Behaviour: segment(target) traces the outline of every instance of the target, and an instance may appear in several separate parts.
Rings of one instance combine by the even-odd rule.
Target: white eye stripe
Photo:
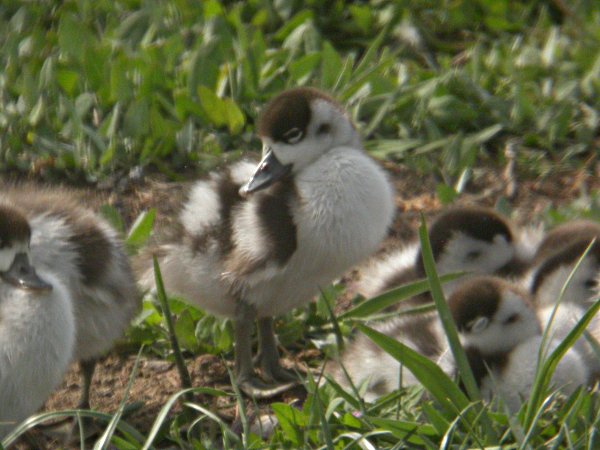
[[[488,326],[489,320],[487,317],[481,316],[475,319],[468,324],[468,328],[470,329],[472,333],[479,333],[483,331]]]
[[[298,142],[302,139],[304,135],[303,131],[296,127],[295,127],[285,132],[283,136],[286,142],[290,144],[294,144]]]

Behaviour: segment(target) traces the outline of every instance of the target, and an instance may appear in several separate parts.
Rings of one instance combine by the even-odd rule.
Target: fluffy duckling
[[[384,171],[364,152],[359,135],[340,104],[324,93],[313,88],[298,88],[285,91],[268,103],[258,120],[257,129],[263,144],[263,159],[257,166],[246,162],[238,163],[221,173],[194,185],[180,217],[181,241],[162,248],[159,253],[162,272],[166,288],[183,296],[208,312],[233,319],[235,332],[235,374],[238,384],[247,394],[259,397],[273,394],[274,383],[294,378],[280,366],[272,318],[307,303],[326,285],[375,251],[386,234],[394,213],[393,191]],[[255,318],[258,322],[259,349],[257,358],[267,384],[258,379],[253,369],[251,340]],[[143,278],[145,284],[153,285],[153,275],[150,270]]]
[[[82,391],[79,408],[89,408],[89,390],[97,358],[110,349],[116,339],[120,338],[142,303],[128,259],[120,238],[108,223],[88,209],[79,205],[72,193],[66,190],[36,188],[32,186],[21,186],[3,190],[0,198],[23,211],[30,223],[32,232],[30,253],[34,267],[54,274],[68,289],[73,299],[73,308],[76,326],[76,340],[73,356],[80,364],[83,380]]]
[[[475,273],[504,273],[520,270],[531,257],[531,250],[524,245],[518,244],[516,235],[508,221],[491,209],[471,206],[453,208],[440,214],[434,221],[429,230],[429,237],[439,273],[446,273],[463,271]],[[365,399],[372,400],[399,387],[400,383],[398,362],[376,346],[367,338],[362,335],[351,341],[338,362],[330,362],[325,370],[342,386],[349,387],[351,380],[356,386],[366,382]],[[363,278],[359,291],[368,298],[390,289],[426,276],[417,242],[389,255],[373,265]],[[438,360],[446,346],[444,334],[436,312],[396,318],[374,327],[379,331],[402,342],[433,360]],[[400,310],[432,302],[429,293],[425,293],[398,304]],[[456,287],[466,280],[462,278],[444,285],[446,296]],[[402,385],[410,385],[417,382],[407,370],[402,377]],[[450,370],[452,365],[439,362],[445,370]],[[379,367],[375,374],[372,370],[373,366]]]
[[[561,341],[568,335],[586,312],[586,308],[584,305],[570,302],[564,302],[559,305],[554,313],[554,305],[549,305],[542,307],[538,310],[538,317],[544,329],[548,328],[549,336],[553,339]],[[589,374],[590,380],[595,380],[599,378],[600,374],[600,358],[586,336],[582,335],[576,342],[573,347],[581,356]],[[588,326],[587,332],[593,335],[591,337],[597,340],[600,323],[600,316],[596,315],[592,320]]]
[[[26,218],[10,205],[0,203],[0,438],[5,435],[17,424],[35,412],[60,382],[71,360],[74,346],[75,327],[71,299],[68,291],[60,281],[49,273],[37,272],[30,263],[30,228]]]
[[[533,269],[530,282],[530,289],[538,306],[543,307],[555,304],[558,300],[561,292],[575,266],[594,238],[593,236],[583,236],[567,245],[561,249],[553,253]],[[574,274],[563,295],[563,302],[569,302],[584,305],[594,296],[598,285],[598,275],[600,271],[600,240],[596,240]]]
[[[537,249],[535,255],[535,261],[539,263],[549,257],[554,253],[585,237],[589,242],[595,237],[600,239],[600,223],[584,219],[580,219],[564,223],[553,228],[544,236]]]
[[[351,380],[354,385],[359,386],[365,384],[365,399],[371,401],[382,395],[388,394],[399,387],[416,384],[417,380],[406,370],[401,373],[399,363],[363,335],[359,335],[348,347],[338,363],[329,364],[326,370],[340,385],[348,388]],[[378,331],[392,337],[432,360],[436,361],[445,372],[450,375],[454,372],[454,362],[450,354],[442,326],[436,311],[425,314],[402,316],[375,326]],[[497,306],[502,296],[510,296],[516,288],[495,277],[474,276],[459,283],[449,301],[454,318],[460,331],[462,326],[463,332],[473,326],[471,322],[483,311],[493,313],[492,308]],[[511,349],[523,336],[523,329],[522,333],[508,336],[515,342],[501,340],[497,345],[508,345]],[[533,331],[526,329],[524,333],[539,333],[539,326],[535,319],[535,311],[531,310],[529,316],[534,318],[531,324]],[[489,347],[495,343],[484,343]]]
[[[477,382],[484,398],[489,401],[495,397],[502,400],[509,411],[516,411],[531,389],[534,381],[538,355],[542,344],[541,328],[528,294],[523,290],[501,279],[493,277],[478,277],[467,281],[457,288],[448,301],[451,311]],[[586,383],[588,374],[580,355],[575,350],[570,350],[559,363],[552,379],[553,384],[567,393]],[[547,345],[550,352],[558,345],[560,341],[554,340]]]
[[[365,400],[371,402],[400,388],[415,385],[419,382],[408,369],[403,368],[399,362],[361,333],[352,340],[338,361],[329,361],[325,368],[325,372],[346,390],[350,390],[352,385],[359,389]],[[374,329],[393,338],[432,360],[436,361],[447,374],[451,375],[454,370],[454,363],[449,359],[442,359],[445,347],[445,335],[436,313],[429,313],[417,315],[405,315],[374,325]]]
[[[532,249],[524,242],[506,219],[491,209],[482,207],[466,206],[452,208],[440,214],[434,221],[429,230],[429,237],[438,273],[442,274],[454,272],[469,272],[475,274],[517,274],[524,270],[532,256]],[[391,254],[375,264],[365,275],[359,291],[368,298],[400,285],[426,276],[418,242]],[[447,296],[460,280],[457,281],[443,285]],[[429,295],[424,295],[416,299],[417,303],[430,301]]]

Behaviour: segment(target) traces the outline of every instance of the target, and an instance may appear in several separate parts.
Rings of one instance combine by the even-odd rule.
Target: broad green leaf
[[[119,58],[114,60],[110,67],[110,97],[113,102],[124,102],[129,100],[133,93],[133,86],[128,79],[127,74],[128,67],[126,63],[122,58]]]
[[[321,53],[310,53],[298,59],[291,63],[289,67],[290,75],[293,80],[299,84],[305,84],[305,83],[313,73],[321,60]]]
[[[99,209],[100,214],[110,223],[112,227],[120,233],[122,233],[125,231],[125,227],[124,222],[120,214],[116,208],[108,204],[102,204]]]
[[[127,236],[126,241],[127,245],[133,248],[140,248],[149,238],[153,228],[156,214],[156,210],[152,208],[150,210],[142,212],[136,219],[132,225]]]
[[[71,14],[65,14],[61,16],[58,29],[58,43],[62,51],[66,54],[80,61],[82,60],[86,52],[93,42],[93,36],[84,23],[78,18]]]
[[[195,350],[197,347],[197,343],[195,335],[195,324],[190,312],[187,310],[181,313],[177,318],[175,322],[175,333],[179,342],[183,348],[188,349]]]
[[[123,130],[127,135],[140,138],[149,133],[150,129],[150,113],[148,101],[144,99],[135,100],[131,103],[126,112],[124,118]]]
[[[245,117],[243,113],[235,101],[227,97],[224,101],[224,106],[226,111],[227,121],[228,126],[229,130],[232,134],[239,134],[243,130],[245,123]]]
[[[69,96],[73,96],[76,90],[79,80],[79,73],[75,71],[65,69],[61,69],[56,71],[56,80],[61,87]]]
[[[325,41],[323,44],[323,48],[321,54],[321,82],[324,88],[334,90],[340,78],[343,67],[342,59],[337,51],[329,41]]]
[[[204,112],[210,119],[214,126],[219,127],[227,125],[228,121],[227,110],[224,101],[217,96],[212,90],[204,86],[198,86],[198,94],[201,106]]]
[[[299,448],[303,441],[303,429],[307,424],[306,418],[302,412],[290,405],[283,403],[272,403],[271,407],[277,418],[282,431],[291,442],[291,443]]]
[[[275,34],[274,38],[278,41],[283,41],[288,38],[291,33],[298,27],[313,19],[313,12],[307,9],[299,12],[293,17],[285,22],[284,26]]]
[[[373,18],[372,9],[370,5],[350,5],[349,10],[352,16],[354,22],[361,31],[366,34],[370,31],[373,24]]]
[[[447,205],[450,204],[458,197],[459,193],[451,186],[444,184],[438,184],[436,187],[436,192],[438,197],[443,205]]]

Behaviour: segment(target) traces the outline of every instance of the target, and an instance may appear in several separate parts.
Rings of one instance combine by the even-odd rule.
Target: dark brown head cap
[[[562,266],[574,265],[584,253],[594,238],[594,236],[583,237],[560,250],[554,253],[543,262],[535,273],[531,287],[532,294],[536,294],[541,285],[543,284],[547,277],[551,276],[554,272]],[[586,257],[595,259],[596,265],[600,266],[600,238],[597,238]]]
[[[9,205],[4,204],[0,204],[0,249],[14,245],[16,243],[29,243],[31,235],[31,230],[28,222],[24,215],[17,209]]]
[[[257,130],[260,137],[267,137],[276,142],[286,142],[292,130],[297,130],[301,132],[303,137],[306,135],[307,128],[311,120],[311,102],[318,98],[327,101],[336,106],[341,110],[344,110],[334,99],[327,94],[314,88],[302,87],[284,91],[271,100],[264,108],[258,120]]]
[[[535,257],[536,261],[541,261],[558,251],[581,239],[588,239],[588,243],[595,237],[600,239],[600,223],[589,220],[580,219],[562,224],[554,228],[548,232],[538,247]]]
[[[503,236],[507,242],[513,242],[513,234],[507,220],[490,208],[471,206],[453,208],[442,213],[435,219],[429,230],[429,237],[434,258],[437,261],[442,253],[444,252],[449,241],[459,232],[474,239],[482,241],[493,242],[496,236]],[[425,274],[421,257],[419,253],[416,263],[417,270],[420,276]]]
[[[485,317],[491,320],[498,309],[502,296],[502,292],[506,287],[506,283],[502,280],[498,278],[490,276],[479,276],[470,279],[462,283],[453,293],[448,300],[449,307],[458,329],[461,332],[469,331],[469,328],[476,318]]]

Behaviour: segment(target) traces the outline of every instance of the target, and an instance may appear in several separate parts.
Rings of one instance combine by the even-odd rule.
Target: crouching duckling
[[[493,277],[477,277],[462,284],[449,299],[449,306],[456,324],[472,370],[485,400],[500,399],[510,411],[516,411],[530,392],[534,382],[542,344],[541,327],[531,300],[527,292],[501,279]],[[588,372],[579,353],[572,349],[563,356],[552,377],[552,384],[566,394],[570,394],[578,387],[587,384]],[[550,352],[561,342],[557,340],[551,340],[543,350]]]

